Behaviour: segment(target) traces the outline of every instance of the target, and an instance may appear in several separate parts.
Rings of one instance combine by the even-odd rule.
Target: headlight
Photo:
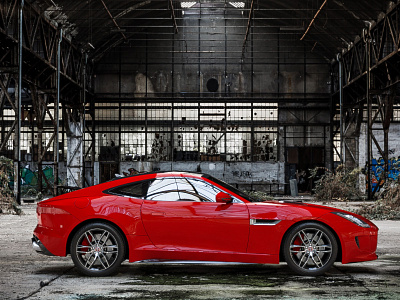
[[[333,212],[333,214],[335,214],[346,219],[359,226],[365,228],[370,228],[370,225],[362,220],[350,214],[345,213],[341,212]]]

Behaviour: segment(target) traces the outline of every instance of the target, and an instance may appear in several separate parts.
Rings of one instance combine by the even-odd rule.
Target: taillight
[[[49,214],[56,215],[65,214],[69,214],[68,212],[60,208],[48,206],[37,206],[37,212],[38,216],[41,214]]]

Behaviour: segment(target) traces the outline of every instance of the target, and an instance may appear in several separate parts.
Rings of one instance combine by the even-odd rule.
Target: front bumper
[[[54,256],[51,252],[47,250],[47,249],[35,235],[34,234],[31,240],[32,240],[32,246],[34,250],[38,253],[45,255],[52,256]]]

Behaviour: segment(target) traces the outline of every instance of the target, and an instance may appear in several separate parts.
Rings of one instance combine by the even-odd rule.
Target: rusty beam
[[[175,13],[173,4],[172,0],[169,0],[170,7],[172,19],[174,26],[176,35],[178,32],[178,28],[175,16]]]
[[[248,21],[247,25],[246,32],[242,47],[242,59],[244,58],[244,54],[246,47],[247,40],[250,32],[251,22],[253,14],[253,10],[254,0],[252,0],[250,9],[249,14]]]
[[[125,41],[127,40],[127,38],[123,32],[122,31],[120,27],[111,13],[106,5],[103,0],[100,0],[103,6],[104,7],[108,14],[115,26],[121,34]]]
[[[324,6],[326,4],[327,0],[325,0],[311,21],[308,27],[303,35],[300,39],[301,40],[303,40],[306,35],[311,27],[313,23]]]

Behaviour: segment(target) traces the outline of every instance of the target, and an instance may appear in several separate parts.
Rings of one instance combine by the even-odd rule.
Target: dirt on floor
[[[302,277],[293,274],[286,265],[220,264],[205,265],[171,264],[145,264],[124,262],[116,276],[101,278],[92,278],[79,275],[76,271],[70,258],[52,257],[37,254],[32,248],[30,239],[36,223],[35,204],[22,205],[23,215],[0,215],[0,299],[78,299],[82,300],[101,299],[275,299],[290,299],[400,299],[400,250],[398,246],[400,239],[400,221],[376,221],[376,225],[380,228],[378,250],[379,259],[375,261],[345,265],[337,264],[326,275],[317,277]]]

